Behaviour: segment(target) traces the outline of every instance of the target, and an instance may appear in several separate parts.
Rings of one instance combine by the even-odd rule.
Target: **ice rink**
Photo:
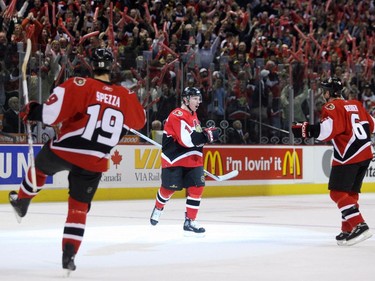
[[[340,214],[327,194],[321,195],[221,198],[203,198],[198,219],[200,224],[206,228],[206,237],[185,237],[182,228],[184,217],[185,203],[183,199],[172,199],[168,204],[157,226],[150,226],[149,216],[154,204],[154,200],[116,201],[95,201],[88,216],[85,237],[80,250],[76,257],[77,270],[68,278],[72,280],[186,281],[223,281],[331,281],[346,280],[375,281],[375,236],[359,244],[349,247],[337,247],[334,237],[340,232]],[[5,281],[18,280],[26,281],[43,280],[47,281],[64,279],[61,267],[61,239],[68,203],[31,203],[27,217],[19,225],[9,204],[0,205],[1,226],[0,239],[0,278]],[[364,194],[360,196],[361,211],[370,227],[375,228],[375,194]]]

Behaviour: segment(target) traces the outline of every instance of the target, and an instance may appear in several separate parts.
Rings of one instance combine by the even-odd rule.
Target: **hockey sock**
[[[332,190],[330,193],[331,198],[337,205],[342,214],[343,221],[348,223],[343,223],[342,228],[343,231],[351,231],[354,227],[360,223],[365,222],[359,210],[358,205],[358,194]],[[349,228],[347,224],[351,225],[349,230]]]
[[[155,206],[159,209],[163,209],[166,203],[167,203],[174,193],[174,191],[172,190],[167,189],[161,186],[157,193]]]
[[[197,187],[193,186],[195,187],[189,187],[187,190],[186,209],[186,217],[192,220],[196,219],[199,208],[204,187]]]
[[[33,186],[32,181],[31,172],[31,168],[29,168],[27,174],[27,175],[23,180],[19,189],[18,196],[19,199],[28,198],[33,198],[40,191],[41,187],[45,184],[47,176],[42,172],[36,168],[36,182],[38,191],[34,193],[32,186]]]
[[[68,203],[68,208],[69,206],[67,218],[65,224],[63,237],[62,244],[62,249],[65,249],[65,244],[72,244],[74,247],[74,252],[77,253],[83,239],[88,209],[89,203],[80,202],[70,197],[69,196]]]

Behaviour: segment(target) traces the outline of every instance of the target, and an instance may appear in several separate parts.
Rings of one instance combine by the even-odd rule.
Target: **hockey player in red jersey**
[[[320,141],[326,142],[331,140],[334,150],[331,172],[328,187],[330,191],[330,197],[334,201],[341,212],[342,220],[341,233],[336,238],[338,245],[346,245],[350,246],[370,238],[372,235],[359,210],[359,205],[358,201],[362,183],[370,163],[373,157],[373,151],[370,135],[375,132],[375,119],[369,114],[358,100],[345,100],[341,97],[342,85],[341,81],[337,77],[332,77],[320,83],[324,91],[323,94],[327,102],[322,109],[320,124],[308,124],[307,122],[296,124],[291,128],[296,137],[313,137]]]
[[[204,233],[205,229],[199,226],[195,220],[198,212],[205,183],[203,164],[203,154],[202,152],[204,144],[213,142],[218,139],[219,133],[216,128],[206,128],[202,130],[196,112],[202,100],[200,91],[194,87],[186,87],[181,95],[182,103],[181,107],[174,110],[170,113],[164,126],[162,146],[162,161],[161,186],[157,193],[155,205],[150,218],[150,224],[156,225],[163,210],[165,205],[175,192],[186,188],[186,207],[185,220],[183,228],[186,233]]]
[[[19,220],[26,215],[31,200],[41,189],[45,183],[46,177],[61,171],[68,171],[69,190],[68,211],[62,239],[62,247],[63,253],[62,266],[69,271],[75,270],[74,258],[81,244],[84,234],[87,214],[103,173],[108,169],[109,159],[111,149],[116,146],[128,128],[142,129],[146,120],[145,111],[137,99],[137,95],[121,86],[110,83],[110,74],[114,58],[110,49],[100,48],[95,50],[91,58],[94,78],[83,78],[77,77],[69,79],[54,89],[48,100],[43,104],[39,104],[33,101],[25,105],[20,115],[23,120],[40,121],[48,125],[59,126],[59,132],[56,138],[43,146],[35,159],[37,191],[33,190],[30,168],[18,191],[11,191],[9,195],[10,202]]]

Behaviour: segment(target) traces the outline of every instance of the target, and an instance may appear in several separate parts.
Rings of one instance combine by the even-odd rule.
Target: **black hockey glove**
[[[33,118],[32,117],[34,114],[35,109],[41,105],[38,102],[34,101],[30,101],[30,102],[23,106],[20,111],[19,113],[19,117],[25,122],[29,120],[38,121],[42,121],[40,120],[36,120]]]

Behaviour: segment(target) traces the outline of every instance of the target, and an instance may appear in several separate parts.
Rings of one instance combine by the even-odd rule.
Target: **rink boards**
[[[317,194],[326,193],[332,155],[332,147],[323,145],[307,146],[260,146],[256,145],[248,146],[225,146],[207,145],[204,149],[204,165],[206,170],[217,175],[225,174],[233,170],[238,170],[240,175],[227,181],[219,182],[206,177],[206,187],[204,196],[213,197],[297,194]],[[119,145],[111,151],[109,158],[109,169],[103,176],[95,200],[113,200],[154,198],[156,191],[160,184],[161,150],[151,145]],[[7,202],[8,190],[17,189],[24,176],[28,163],[28,145],[0,145],[0,203]],[[40,202],[65,200],[67,196],[67,173],[63,172],[48,178],[44,189],[35,199]],[[364,182],[363,190],[369,192],[375,192],[375,164],[372,162],[367,172]],[[184,196],[183,192],[176,193],[175,198]],[[40,146],[34,146],[35,153],[39,152]]]

